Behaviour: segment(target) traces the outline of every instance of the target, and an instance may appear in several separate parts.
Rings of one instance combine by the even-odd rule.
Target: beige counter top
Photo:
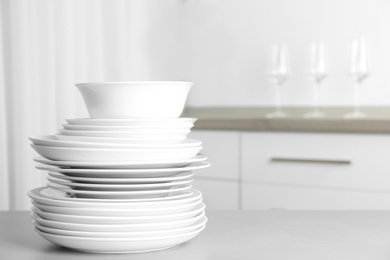
[[[289,116],[285,118],[266,118],[267,113],[272,112],[275,108],[263,107],[187,107],[183,113],[182,117],[194,117],[198,118],[193,129],[206,130],[227,130],[250,131],[275,131],[298,132],[325,132],[348,133],[390,133],[390,107],[365,107],[360,110],[367,114],[367,118],[357,119],[347,119],[343,116],[354,109],[347,107],[325,107],[320,109],[326,116],[320,119],[308,119],[303,117],[304,114],[312,110],[312,108],[304,107],[288,107],[283,109]]]

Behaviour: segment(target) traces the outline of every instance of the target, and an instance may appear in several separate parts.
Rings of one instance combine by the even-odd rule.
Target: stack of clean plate
[[[40,163],[36,168],[48,172],[48,187],[37,188],[29,192],[32,203],[32,218],[37,232],[45,239],[59,245],[81,251],[100,253],[136,253],[160,250],[183,243],[193,238],[204,229],[207,221],[202,195],[199,191],[192,188],[193,171],[208,167],[207,158],[199,153],[202,148],[200,141],[187,138],[196,118],[146,119],[69,119],[57,135],[36,136],[30,137],[34,150],[41,156],[33,159]]]

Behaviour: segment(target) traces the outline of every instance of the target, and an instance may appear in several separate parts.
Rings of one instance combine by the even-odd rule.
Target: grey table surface
[[[74,251],[54,245],[40,237],[33,229],[28,211],[0,212],[0,259],[27,259],[41,260],[48,259],[69,259],[157,259],[161,260],[168,259],[278,259],[311,259],[351,259],[355,260],[360,259],[370,260],[379,259],[390,259],[390,211],[279,211],[207,211],[209,221],[206,228],[199,236],[188,242],[170,249],[151,253],[114,255],[82,253]]]

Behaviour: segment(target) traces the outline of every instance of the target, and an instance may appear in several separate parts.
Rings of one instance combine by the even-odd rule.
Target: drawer
[[[302,185],[313,188],[335,188],[371,192],[385,192],[390,191],[390,135],[339,134],[297,133],[254,133],[244,132],[242,136],[242,176],[244,184],[276,185],[283,184]]]
[[[193,185],[194,188],[200,190],[202,193],[203,200],[206,205],[206,210],[239,210],[239,186],[238,182],[230,181],[219,181],[211,180],[195,179]]]
[[[217,178],[222,179],[237,180],[239,177],[239,158],[240,152],[239,148],[240,138],[240,133],[235,131],[212,131],[194,130],[188,136],[188,138],[202,141],[203,150],[200,152],[207,156],[208,160],[211,164],[211,167],[204,169],[195,172],[196,176],[208,177],[213,179]]]
[[[275,209],[298,210],[390,210],[390,192],[369,192],[365,191],[330,188],[324,188],[286,184],[244,184],[242,188],[243,193],[242,196],[243,202],[241,207],[245,210],[262,210]]]

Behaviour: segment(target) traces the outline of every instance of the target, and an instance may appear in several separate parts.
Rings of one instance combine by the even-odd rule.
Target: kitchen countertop
[[[282,110],[288,113],[288,117],[284,118],[266,118],[267,113],[274,111],[275,109],[271,107],[186,107],[181,117],[194,117],[198,118],[193,129],[197,130],[227,130],[250,131],[273,131],[296,132],[324,132],[347,133],[371,133],[386,134],[390,133],[390,107],[364,107],[360,110],[368,115],[366,118],[356,119],[345,119],[344,115],[354,110],[352,107],[322,107],[321,112],[325,113],[325,117],[318,119],[310,119],[302,117],[304,114],[313,110],[313,108],[305,107],[286,107]]]
[[[219,259],[263,259],[272,260],[293,259],[306,260],[321,259],[386,260],[390,259],[390,211],[289,211],[277,210],[273,211],[206,211],[209,219],[206,229],[196,238],[186,243],[173,248],[157,252],[129,255],[103,255],[84,253],[74,251],[54,245],[40,237],[33,229],[28,211],[0,212],[0,259],[5,260],[11,259],[36,260],[54,259],[58,260],[87,259],[184,259],[188,260]]]

